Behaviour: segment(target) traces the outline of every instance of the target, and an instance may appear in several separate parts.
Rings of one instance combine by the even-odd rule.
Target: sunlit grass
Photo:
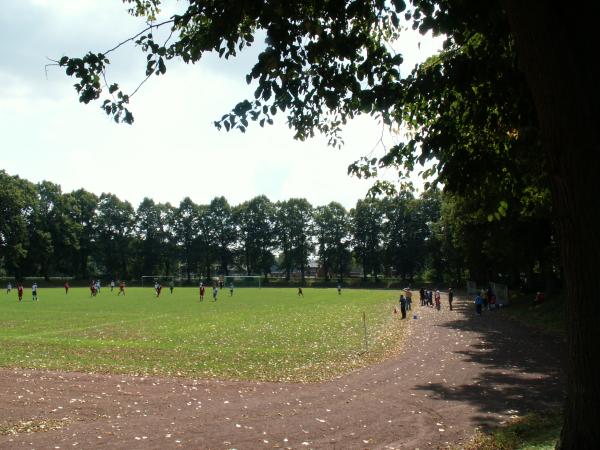
[[[42,289],[39,302],[32,302],[27,291],[23,302],[17,303],[16,294],[0,295],[0,366],[58,370],[253,380],[315,381],[332,378],[384,358],[399,349],[406,325],[391,314],[399,293],[393,291],[345,290],[341,296],[333,289],[304,289],[304,298],[299,298],[293,288],[269,289],[239,288],[231,298],[227,289],[221,291],[217,302],[213,302],[208,289],[204,302],[199,302],[196,288],[176,288],[172,295],[165,289],[158,300],[152,288],[131,288],[123,298],[105,288],[96,298],[91,298],[88,289],[72,289],[67,296],[62,289]],[[364,352],[363,311],[367,318],[368,352]]]

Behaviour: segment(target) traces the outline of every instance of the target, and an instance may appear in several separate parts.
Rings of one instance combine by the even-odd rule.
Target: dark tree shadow
[[[462,302],[456,305],[460,319],[450,321],[437,326],[465,332],[477,332],[481,337],[481,342],[464,349],[454,352],[465,364],[476,363],[485,368],[470,384],[454,385],[438,383],[422,384],[415,388],[429,393],[429,397],[472,404],[482,414],[475,419],[481,426],[498,425],[491,417],[499,415],[522,415],[528,412],[540,412],[559,409],[564,399],[565,376],[562,369],[564,358],[565,345],[562,337],[533,330],[507,318],[502,311],[485,311],[481,317],[476,316],[474,309]]]

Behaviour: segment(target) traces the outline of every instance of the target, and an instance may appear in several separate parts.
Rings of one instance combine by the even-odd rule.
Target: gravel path
[[[405,348],[397,357],[332,381],[314,384],[230,382],[33,371],[20,369],[0,369],[0,448],[33,448],[37,449],[98,448],[156,449],[175,448],[205,449],[308,448],[351,449],[441,448],[466,441],[477,427],[500,423],[528,411],[554,407],[561,402],[564,381],[560,369],[562,343],[554,337],[533,332],[518,326],[503,317],[502,311],[488,312],[477,318],[471,305],[456,299],[454,311],[448,311],[445,302],[441,311],[418,306],[409,311],[410,331]]]

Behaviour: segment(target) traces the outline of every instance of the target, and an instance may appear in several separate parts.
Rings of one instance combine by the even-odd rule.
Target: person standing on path
[[[406,319],[406,299],[402,293],[399,300],[400,305],[401,317],[402,319]]]
[[[453,295],[454,297],[453,289],[450,287],[448,290],[448,296],[449,308],[451,312],[453,309]]]
[[[438,311],[441,309],[441,295],[439,289],[436,289],[435,292],[435,306]]]
[[[477,315],[480,316],[481,316],[482,312],[482,308],[484,303],[484,301],[481,295],[479,294],[478,294],[475,299],[476,311]]]
[[[406,289],[405,287],[406,299],[406,308],[407,310],[411,310],[412,308],[412,293],[409,286]]]

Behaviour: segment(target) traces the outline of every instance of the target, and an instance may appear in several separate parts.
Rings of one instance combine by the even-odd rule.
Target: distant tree
[[[33,205],[35,201],[35,192],[34,187],[31,183],[16,176],[10,176],[4,170],[0,170],[0,261],[4,266],[8,275],[18,277],[25,275],[23,266],[27,257],[29,244],[28,235],[28,223],[33,213]]]
[[[118,279],[129,278],[132,257],[131,246],[134,235],[135,215],[134,209],[129,202],[120,200],[116,195],[103,193],[100,197],[97,210],[96,231],[98,240],[97,247],[105,267],[106,273]]]
[[[274,224],[274,206],[270,200],[265,196],[258,196],[235,207],[235,215],[236,221],[239,227],[240,248],[241,265],[245,268],[247,275],[258,274],[268,275],[274,262],[274,256],[272,252],[275,245]]]
[[[384,249],[384,258],[388,265],[392,266],[398,275],[405,281],[412,281],[417,272],[424,267],[424,259],[428,256],[426,246],[430,236],[429,224],[438,217],[428,217],[426,212],[422,210],[422,200],[414,198],[411,193],[405,193],[385,199],[382,206],[382,210],[385,217],[383,224],[383,233],[385,242]]]
[[[95,232],[96,210],[99,200],[96,195],[83,189],[79,189],[70,194],[73,204],[73,218],[79,226],[78,231],[78,251],[76,255],[76,261],[73,265],[76,267],[75,274],[81,278],[85,279],[89,277],[89,268],[90,258],[94,253],[96,246]]]
[[[279,201],[273,206],[275,207],[274,224],[274,234],[276,241],[277,247],[280,252],[278,262],[279,268],[285,270],[285,278],[288,282],[291,278],[291,274],[294,264],[292,254],[292,249],[291,228],[288,223],[288,213],[287,202],[283,201]]]
[[[70,275],[75,272],[74,259],[79,250],[79,244],[80,226],[72,215],[76,205],[71,196],[67,194],[63,194],[60,186],[47,181],[43,181],[37,185],[39,212],[39,221],[37,225],[37,230],[49,234],[52,250],[49,258],[42,261],[42,274],[47,278],[51,272]]]
[[[198,258],[194,251],[194,244],[199,233],[199,220],[198,207],[188,196],[180,202],[179,206],[175,212],[175,216],[173,221],[174,225],[174,233],[178,247],[180,251],[182,261],[185,266],[188,284],[191,280],[191,272]]]
[[[313,211],[312,206],[306,199],[300,198],[293,198],[286,201],[284,209],[287,213],[287,225],[289,228],[289,234],[291,246],[291,255],[294,266],[300,270],[302,284],[304,283],[306,270],[309,262],[309,256],[313,250]]]
[[[137,254],[138,259],[137,264],[139,268],[138,276],[143,275],[150,275],[161,272],[164,248],[166,241],[165,231],[166,225],[162,211],[161,205],[155,204],[153,200],[145,197],[137,208],[135,220],[136,224],[135,228],[136,232],[137,243],[139,250]]]
[[[343,279],[344,275],[347,271],[351,258],[350,250],[351,236],[351,227],[350,216],[344,207],[340,204],[336,202],[332,202],[327,205],[317,207],[314,212],[315,230],[315,236],[317,241],[319,261],[326,277],[329,278],[332,272],[336,274],[339,280]]]
[[[354,209],[349,212],[352,219],[353,251],[356,258],[361,264],[363,269],[363,278],[366,279],[368,275],[374,275],[376,280],[381,271],[383,264],[382,250],[383,214],[381,201],[374,198],[368,198],[364,200],[358,200]]]
[[[234,220],[233,211],[227,200],[222,197],[215,197],[208,206],[207,219],[213,228],[212,245],[214,247],[215,255],[220,267],[220,274],[229,275],[229,266],[233,259],[233,248],[237,240],[237,231],[236,224]]]
[[[197,205],[197,218],[198,216],[197,229],[198,232],[194,244],[194,251],[197,257],[199,268],[199,272],[202,272],[205,278],[210,279],[212,276],[212,270],[217,258],[216,224],[211,222],[209,215],[209,209],[208,205]]]
[[[159,204],[162,221],[162,236],[163,240],[162,249],[162,255],[164,267],[164,273],[170,276],[178,274],[178,260],[176,228],[177,208],[169,203]]]

